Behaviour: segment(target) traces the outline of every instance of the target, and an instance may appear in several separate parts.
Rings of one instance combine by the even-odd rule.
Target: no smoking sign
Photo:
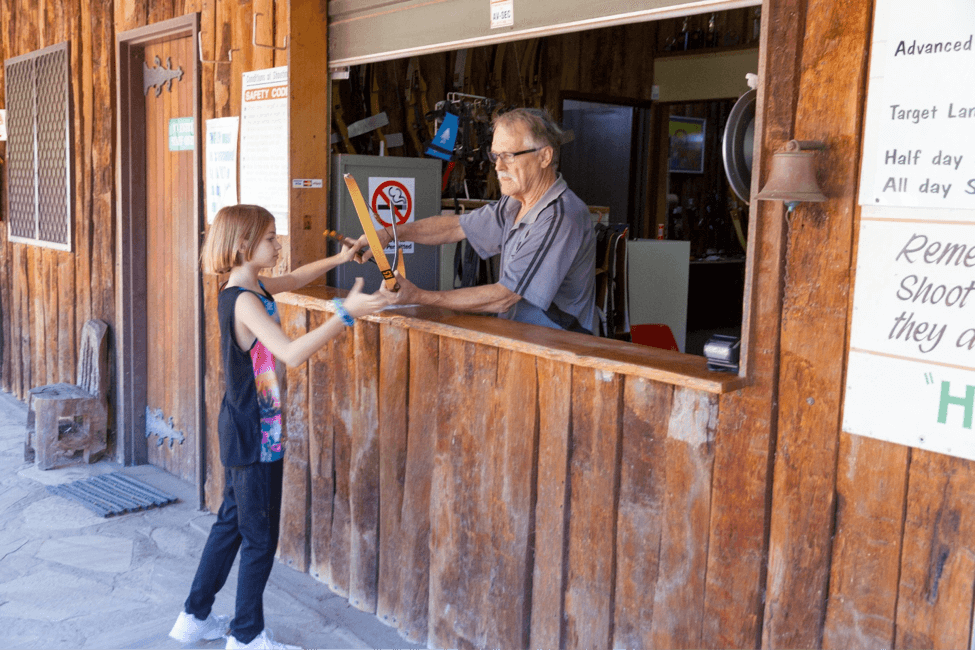
[[[394,178],[370,177],[368,185],[369,189],[369,201],[373,218],[376,223],[377,229],[388,228],[394,224],[398,226],[414,221],[415,178]],[[413,253],[413,242],[402,242],[399,247],[405,252]],[[390,253],[393,249],[391,243],[387,248]]]

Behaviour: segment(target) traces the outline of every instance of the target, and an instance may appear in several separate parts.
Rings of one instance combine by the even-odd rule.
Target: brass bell
[[[765,186],[755,198],[759,200],[783,200],[789,212],[793,211],[796,205],[801,202],[822,202],[827,199],[820,190],[816,180],[814,164],[815,154],[812,150],[823,149],[826,145],[817,141],[803,141],[791,140],[786,145],[784,150],[773,155],[770,174]]]

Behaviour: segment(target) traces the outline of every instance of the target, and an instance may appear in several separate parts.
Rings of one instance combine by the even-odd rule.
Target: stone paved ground
[[[23,460],[26,406],[8,394],[0,392],[0,648],[90,649],[99,648],[181,648],[167,636],[185,598],[208,531],[215,516],[198,510],[195,487],[152,466],[124,468],[108,461],[41,471]],[[276,640],[309,648],[370,648],[413,647],[373,616],[357,610],[312,577],[276,563],[265,593],[265,618]],[[48,493],[46,485],[63,483],[118,470],[181,498],[179,502],[160,508],[103,519],[73,501]],[[232,614],[236,581],[236,565],[227,584],[218,596],[214,609],[217,614]],[[223,648],[223,640],[198,645],[202,648]]]

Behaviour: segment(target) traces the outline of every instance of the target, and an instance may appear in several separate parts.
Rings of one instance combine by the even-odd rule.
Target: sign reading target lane
[[[393,225],[399,226],[414,221],[415,217],[414,205],[415,189],[415,178],[404,178],[370,177],[368,182],[371,212],[378,229],[387,228]],[[413,242],[400,242],[400,248],[405,253],[413,253]],[[391,242],[387,247],[387,252],[393,252],[393,246]]]

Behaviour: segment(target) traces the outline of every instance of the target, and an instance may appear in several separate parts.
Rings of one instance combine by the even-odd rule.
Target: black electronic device
[[[740,338],[731,335],[715,334],[704,344],[704,354],[707,360],[707,366],[709,370],[737,373],[739,368],[740,346]]]

